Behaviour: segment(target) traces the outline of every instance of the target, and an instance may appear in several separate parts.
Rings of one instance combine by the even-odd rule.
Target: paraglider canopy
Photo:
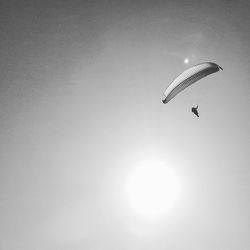
[[[219,71],[224,69],[215,63],[211,62],[205,62],[200,64],[199,64],[192,67],[186,70],[181,74],[169,85],[164,93],[164,95],[162,101],[165,105],[167,103],[178,94],[186,88],[194,83],[207,76],[213,73],[215,73]]]

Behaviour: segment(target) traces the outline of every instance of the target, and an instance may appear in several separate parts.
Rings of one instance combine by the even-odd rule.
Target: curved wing
[[[164,93],[163,100],[161,101],[165,104],[167,103],[174,97],[183,90],[197,81],[207,76],[220,70],[224,70],[220,66],[215,63],[210,62],[206,62],[194,66],[186,70],[175,79],[168,87]]]

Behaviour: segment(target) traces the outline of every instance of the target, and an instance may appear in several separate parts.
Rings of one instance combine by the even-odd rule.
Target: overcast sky
[[[108,250],[112,249],[127,250],[217,250],[250,249],[250,111],[250,63],[250,4],[248,0],[172,1],[39,1],[13,1],[1,1],[0,12],[0,160],[0,248],[4,250]],[[161,160],[179,176],[182,184],[182,194],[175,209],[157,221],[147,221],[137,217],[130,208],[124,193],[126,179],[137,163],[150,157]],[[161,102],[163,92],[175,77],[188,67],[206,61],[211,61],[220,65],[225,70],[209,76],[182,92],[166,105]],[[191,114],[191,107],[199,105],[200,119]],[[184,63],[185,58],[189,58],[189,64]]]

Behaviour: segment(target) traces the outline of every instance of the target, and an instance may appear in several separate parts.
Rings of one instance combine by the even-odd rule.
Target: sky
[[[6,250],[77,250],[81,249],[98,250],[147,250],[152,249],[193,250],[250,249],[250,168],[250,111],[250,79],[249,75],[250,51],[250,2],[246,0],[176,1],[79,1],[40,1],[10,1],[1,1],[0,14],[0,73],[1,77],[0,88],[0,248]],[[182,189],[179,201],[173,210],[154,220],[148,220],[137,215],[128,203],[124,188],[131,173],[139,163],[148,159],[160,160],[179,177]],[[161,102],[163,93],[172,80],[188,67],[206,61],[216,62],[225,70],[209,76],[185,90],[165,105]],[[191,114],[191,107],[199,105],[200,119]],[[184,64],[186,58],[190,61]]]

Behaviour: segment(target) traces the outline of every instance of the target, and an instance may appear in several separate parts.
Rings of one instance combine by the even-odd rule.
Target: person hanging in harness
[[[198,104],[196,107],[192,107],[191,112],[192,112],[198,117],[199,117],[198,108]]]

